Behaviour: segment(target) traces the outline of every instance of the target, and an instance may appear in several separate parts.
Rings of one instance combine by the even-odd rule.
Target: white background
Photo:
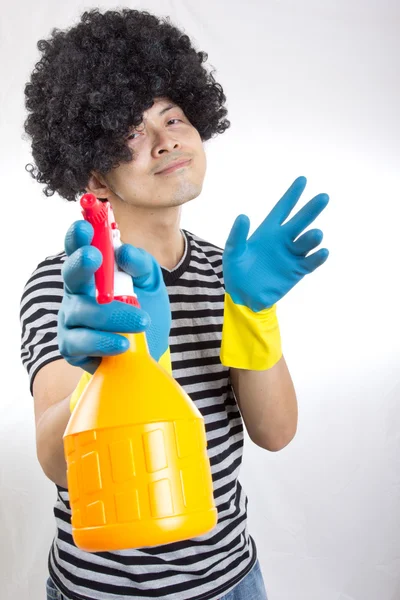
[[[285,356],[296,387],[299,405],[299,427],[295,439],[278,454],[262,450],[246,438],[241,480],[249,498],[249,528],[257,544],[269,600],[400,600],[400,490],[399,263],[398,222],[399,218],[400,98],[400,5],[398,0],[340,0],[154,1],[100,4],[100,8],[126,7],[144,9],[163,17],[167,15],[192,38],[198,50],[205,50],[226,95],[231,129],[206,144],[208,167],[202,195],[184,208],[182,226],[222,247],[235,217],[243,211],[251,217],[251,233],[298,175],[305,175],[309,181],[298,208],[319,192],[329,193],[331,202],[314,224],[325,232],[322,246],[331,250],[327,263],[304,279],[277,304]],[[43,195],[42,188],[23,168],[31,159],[29,143],[23,139],[24,102],[22,90],[39,55],[35,42],[50,35],[52,27],[66,28],[76,22],[83,10],[97,6],[73,0],[65,2],[38,0],[34,3],[18,1],[2,9],[0,46],[1,66],[1,305],[0,534],[0,599],[44,599],[48,552],[55,528],[52,511],[56,488],[44,475],[36,458],[33,407],[27,375],[20,362],[19,300],[26,281],[41,259],[62,250],[66,230],[80,215],[78,205]]]

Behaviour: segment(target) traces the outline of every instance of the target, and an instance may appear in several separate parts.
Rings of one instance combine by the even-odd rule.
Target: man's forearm
[[[261,447],[273,451],[278,451],[287,445],[293,438],[297,430],[298,414],[297,399],[293,383],[283,356],[271,369],[260,371],[231,368],[231,381],[247,430],[252,441]]]
[[[62,487],[67,488],[67,467],[64,454],[63,437],[66,427],[70,417],[70,400],[71,396],[68,397],[57,403],[49,407],[41,417],[37,425],[36,443],[38,459],[46,476],[53,482]]]

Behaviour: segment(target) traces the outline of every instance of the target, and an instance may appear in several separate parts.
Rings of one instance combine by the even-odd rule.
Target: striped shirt
[[[68,490],[58,485],[54,508],[56,531],[48,556],[49,573],[60,591],[70,600],[137,600],[141,599],[174,600],[216,600],[226,594],[242,580],[252,568],[257,558],[256,546],[247,529],[247,498],[238,479],[244,443],[243,422],[231,385],[228,368],[220,364],[220,353],[224,300],[224,287],[222,269],[222,249],[183,229],[185,251],[179,264],[172,270],[162,269],[169,296],[172,314],[172,322],[169,340],[173,375],[194,402],[204,418],[218,522],[214,529],[204,535],[181,542],[139,549],[92,553],[80,550],[73,542]],[[47,258],[38,265],[26,284],[22,294],[20,310],[21,328],[21,358],[29,376],[31,395],[34,376],[45,364],[61,358],[57,343],[57,316],[63,294],[62,265],[66,258],[65,251]]]

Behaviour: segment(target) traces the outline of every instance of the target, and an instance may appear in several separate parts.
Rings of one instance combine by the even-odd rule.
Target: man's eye
[[[139,135],[140,135],[141,132],[133,132],[127,136],[126,140],[137,139],[132,136]],[[175,119],[171,119],[167,122],[168,124],[174,121],[181,122],[182,122],[182,120],[177,118],[173,118]]]
[[[134,134],[135,135],[140,135],[136,132],[135,132],[131,134],[126,138],[128,140],[133,139]]]

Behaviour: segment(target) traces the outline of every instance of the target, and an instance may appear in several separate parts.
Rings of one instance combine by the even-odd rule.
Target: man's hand
[[[171,313],[168,295],[159,265],[150,254],[129,244],[122,245],[116,253],[117,265],[133,277],[133,283],[141,308],[117,301],[105,304],[97,304],[94,274],[103,262],[101,252],[91,244],[93,237],[93,227],[83,219],[75,222],[68,230],[65,241],[65,249],[67,256],[62,268],[64,284],[64,294],[58,317],[58,341],[60,353],[71,365],[80,367],[92,375],[104,356],[116,355],[127,351],[130,342],[120,333],[139,333],[145,331],[151,356],[158,362],[164,354],[170,361],[168,339],[171,322]]]
[[[329,196],[323,192],[312,199],[289,221],[282,225],[299,200],[307,181],[305,177],[299,177],[293,183],[251,237],[247,240],[250,224],[249,218],[245,215],[239,215],[235,221],[229,235],[223,255],[223,271],[226,291],[230,296],[234,304],[246,306],[255,312],[271,307],[279,300],[307,274],[312,272],[327,260],[329,252],[325,247],[309,256],[306,255],[322,242],[323,232],[316,228],[301,234],[316,218],[328,204]]]
[[[158,363],[163,356],[163,366],[167,366],[165,360],[170,362],[169,345],[169,336],[172,319],[168,292],[165,284],[160,266],[153,256],[142,248],[138,248],[130,244],[124,244],[116,251],[115,256],[118,266],[133,277],[134,289],[141,307],[150,315],[151,322],[146,332],[146,336],[150,353]],[[167,371],[171,371],[170,364]]]

